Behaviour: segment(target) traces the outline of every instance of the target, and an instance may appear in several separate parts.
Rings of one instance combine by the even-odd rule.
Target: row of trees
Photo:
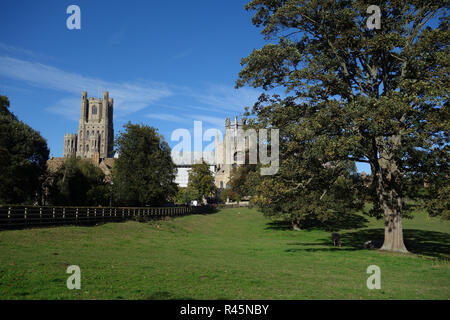
[[[116,148],[120,155],[115,161],[112,171],[112,177],[106,177],[103,171],[88,159],[83,159],[75,156],[67,159],[55,170],[48,170],[47,163],[49,152],[46,141],[39,133],[19,120],[9,111],[10,104],[8,98],[0,95],[0,204],[45,204],[71,206],[106,206],[110,205],[131,206],[158,206],[177,199],[179,203],[188,203],[193,199],[201,200],[215,193],[213,174],[205,163],[195,165],[190,173],[188,189],[179,191],[175,183],[176,169],[171,157],[171,151],[163,136],[153,127],[128,123],[115,141]]]
[[[252,0],[245,8],[254,12],[252,22],[270,42],[243,59],[236,87],[248,85],[265,91],[248,114],[249,125],[255,128],[280,128],[280,170],[276,176],[262,177],[242,171],[235,179],[238,194],[245,184],[252,190],[256,201],[264,210],[283,213],[295,224],[299,225],[309,217],[322,219],[359,208],[363,199],[370,199],[373,204],[372,215],[384,217],[385,237],[382,249],[407,253],[403,240],[402,218],[407,211],[405,199],[419,197],[431,213],[449,217],[448,157],[450,124],[448,88],[450,59],[448,46],[450,35],[446,1],[387,1],[377,2],[381,12],[381,28],[367,28],[367,1],[333,1]],[[370,164],[371,182],[366,187],[355,174],[354,161]],[[237,182],[243,175],[260,180],[255,184]],[[283,96],[268,92],[275,88],[286,89]],[[424,183],[430,185],[426,192],[417,192]]]

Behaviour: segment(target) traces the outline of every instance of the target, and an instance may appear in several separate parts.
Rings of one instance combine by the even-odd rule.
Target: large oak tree
[[[284,176],[282,188],[273,189],[282,194],[306,186],[326,169],[351,160],[370,164],[372,180],[367,192],[373,192],[374,214],[384,214],[385,235],[382,250],[407,252],[403,239],[402,222],[405,198],[409,189],[404,183],[416,179],[429,182],[431,186],[443,186],[438,190],[449,193],[445,181],[448,177],[448,133],[450,128],[448,107],[449,31],[445,8],[447,1],[399,0],[369,2],[380,7],[382,28],[368,28],[366,22],[371,14],[367,13],[368,5],[366,1],[304,0],[252,0],[245,8],[254,12],[252,23],[262,29],[262,33],[270,42],[243,59],[237,87],[248,85],[268,90],[279,87],[285,88],[285,96],[263,94],[253,108],[259,126],[272,126],[280,128],[281,148],[280,153],[281,161],[280,176],[289,171],[289,175]]]

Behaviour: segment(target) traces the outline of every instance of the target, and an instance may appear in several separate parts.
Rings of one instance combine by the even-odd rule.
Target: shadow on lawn
[[[440,258],[443,259],[450,259],[450,234],[441,232],[412,229],[404,229],[404,241],[407,248],[411,253]],[[320,248],[303,248],[287,249],[286,252],[305,251],[309,252],[324,251],[337,251],[342,250],[346,251],[365,250],[369,250],[364,248],[364,243],[369,240],[375,240],[382,244],[384,237],[384,229],[378,228],[380,229],[367,229],[344,233],[341,236],[342,244],[343,248],[334,247],[330,237],[329,239],[322,239],[322,242],[312,243],[290,243],[290,245],[311,246],[323,246]]]
[[[159,291],[155,292],[146,298],[146,300],[195,300],[189,297],[179,297],[174,295],[169,292],[165,291]]]
[[[345,215],[339,216],[329,220],[325,223],[317,220],[312,220],[306,221],[302,223],[302,229],[306,230],[310,230],[319,229],[327,231],[336,231],[350,229],[356,229],[366,227],[368,220],[364,217],[360,215],[354,214],[347,214]],[[267,224],[267,229],[278,230],[292,230],[292,226],[289,222],[285,221],[274,221]]]

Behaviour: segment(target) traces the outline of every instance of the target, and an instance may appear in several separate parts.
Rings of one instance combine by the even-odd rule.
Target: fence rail
[[[130,219],[136,219],[140,220],[189,215],[194,214],[214,213],[214,208],[211,206],[187,207],[189,206],[175,207],[52,207],[30,206],[0,206],[0,229],[15,229],[40,226],[71,225],[84,225],[108,222],[115,222],[124,221]]]

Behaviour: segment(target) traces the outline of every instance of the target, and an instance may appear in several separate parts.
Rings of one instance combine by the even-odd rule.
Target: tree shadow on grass
[[[279,221],[273,221],[266,224],[268,226],[264,229],[275,230],[292,230],[292,224],[286,221],[281,221],[281,220]]]
[[[403,229],[405,245],[410,252],[416,254],[433,257],[446,260],[450,259],[450,234],[441,232],[413,229]],[[382,245],[384,238],[384,229],[380,228],[378,229],[365,229],[341,234],[342,247],[334,247],[331,238],[331,234],[329,239],[321,239],[323,242],[311,243],[291,243],[291,245],[308,246],[321,246],[321,248],[298,248],[285,250],[288,252],[301,251],[313,252],[320,251],[342,251],[369,250],[364,247],[364,243],[369,240],[375,241]]]
[[[441,232],[415,229],[404,229],[403,232],[405,246],[411,253],[444,259],[450,259],[450,234]],[[364,249],[364,242],[368,240],[375,240],[382,244],[384,239],[384,229],[378,229],[363,230],[342,234],[342,240],[343,244],[354,247],[356,249]]]
[[[356,214],[347,214],[345,215],[341,215],[328,220],[326,222],[322,222],[318,220],[313,220],[313,219],[303,222],[301,228],[304,230],[313,230],[318,229],[332,232],[334,231],[363,228],[367,226],[368,220],[364,217],[360,215]],[[292,226],[290,222],[281,220],[278,220],[267,223],[266,229],[275,230],[292,230]]]
[[[193,298],[187,297],[182,297],[176,296],[166,291],[159,291],[155,292],[146,298],[148,300],[194,300]]]

